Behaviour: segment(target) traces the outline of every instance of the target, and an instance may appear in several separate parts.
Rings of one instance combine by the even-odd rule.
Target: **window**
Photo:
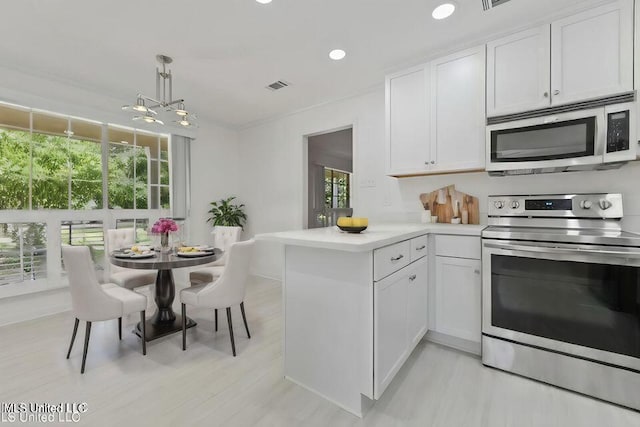
[[[88,245],[99,271],[105,267],[104,233],[107,228],[134,227],[138,242],[149,243],[153,240],[147,233],[150,219],[168,215],[172,200],[173,170],[169,135],[149,132],[0,103],[0,285],[13,284],[28,281],[36,281],[32,289],[45,289],[64,275],[61,269],[61,250],[46,250],[46,236],[60,236],[61,245]],[[2,295],[12,295],[13,287],[2,287]],[[139,219],[140,214],[134,210],[144,210],[150,218]],[[177,160],[186,164],[179,170],[187,170],[188,156]]]
[[[350,208],[350,173],[327,168],[325,168],[325,207],[330,209],[333,208]]]
[[[33,129],[31,137],[32,155],[32,188],[32,209],[73,209],[77,210],[102,208],[102,167],[101,138],[102,130],[99,124],[42,113],[33,113]]]
[[[2,223],[0,227],[0,285],[28,280],[33,280],[46,277],[47,266],[46,253],[46,225],[42,223]]]
[[[11,209],[29,209],[30,197],[31,137],[30,132],[30,111],[0,106],[0,195],[0,209],[4,210]]]
[[[150,152],[150,147],[138,145],[137,133],[133,130],[118,128],[110,126],[108,131],[109,145],[108,172],[109,208],[134,209],[148,209],[148,205]]]

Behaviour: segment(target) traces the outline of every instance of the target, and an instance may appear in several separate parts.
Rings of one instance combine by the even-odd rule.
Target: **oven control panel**
[[[542,217],[587,218],[599,218],[618,219],[623,217],[622,194],[595,193],[593,194],[553,195],[526,195],[504,196],[489,196],[488,217]]]

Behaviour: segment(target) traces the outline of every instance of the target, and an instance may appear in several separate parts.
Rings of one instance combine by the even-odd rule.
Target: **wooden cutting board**
[[[477,198],[456,190],[454,184],[441,188],[430,193],[421,193],[420,198],[423,207],[428,206],[431,211],[431,216],[438,216],[438,223],[451,223],[451,219],[456,216],[462,219],[462,212],[466,210],[468,213],[468,224],[479,224],[479,200]]]

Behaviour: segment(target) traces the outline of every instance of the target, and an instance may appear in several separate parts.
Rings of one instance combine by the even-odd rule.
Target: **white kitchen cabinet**
[[[431,172],[445,172],[463,170],[484,169],[485,163],[485,45],[431,61],[431,136],[430,140],[431,148],[430,164],[429,168]]]
[[[428,259],[423,257],[416,261],[374,284],[374,398],[378,399],[395,376],[415,347],[427,331],[427,319]]]
[[[479,169],[484,169],[485,83],[485,46],[480,46],[435,60],[430,63],[386,77],[386,109],[387,175],[397,176]]]
[[[481,260],[472,259],[436,256],[435,265],[436,270],[435,293],[435,324],[432,329],[439,333],[477,343],[481,342]]]
[[[408,337],[409,353],[412,351],[428,330],[428,259],[424,257],[410,266],[411,270],[409,273],[408,292],[407,319],[407,333]]]
[[[378,399],[392,380],[406,359],[408,350],[407,319],[408,284],[409,275],[406,268],[381,281],[374,284],[374,397]]]
[[[633,90],[633,0],[620,0],[557,20],[552,23],[516,33],[487,43],[487,117],[527,111],[617,94]]]
[[[633,0],[620,0],[615,2],[598,7],[555,21],[551,25],[551,93],[553,105],[569,103],[633,90]]]
[[[487,116],[489,117],[549,107],[551,102],[550,91],[550,69],[551,65],[550,42],[550,25],[544,25],[535,28],[519,32],[497,40],[487,43]]]
[[[386,77],[386,147],[387,171],[391,174],[399,174],[414,173],[426,170],[429,160],[429,107],[428,94],[429,86],[428,67],[420,66]]]

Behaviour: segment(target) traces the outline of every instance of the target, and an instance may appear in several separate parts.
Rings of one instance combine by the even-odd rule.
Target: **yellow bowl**
[[[351,226],[356,227],[367,227],[368,225],[368,218],[360,217],[353,217],[355,218],[351,218],[352,222]]]
[[[338,217],[337,221],[337,225],[340,227],[351,227],[352,225],[352,218],[350,217]]]

